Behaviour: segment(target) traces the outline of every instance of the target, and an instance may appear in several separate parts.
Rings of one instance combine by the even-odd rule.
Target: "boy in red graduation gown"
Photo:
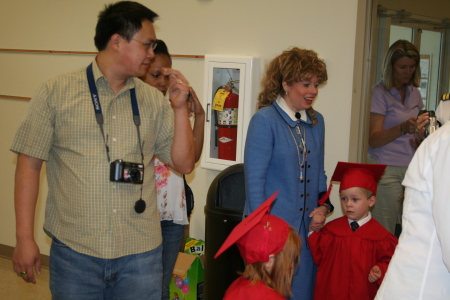
[[[339,191],[342,209],[345,215],[326,224],[321,230],[312,232],[307,240],[315,263],[318,269],[314,294],[314,299],[321,300],[331,299],[335,300],[346,299],[354,299],[361,300],[374,298],[386,272],[398,241],[396,237],[386,230],[382,225],[372,218],[369,209],[375,205],[376,197],[377,183],[387,165],[349,163],[339,162],[331,180],[341,182]],[[312,225],[310,231],[315,230]]]

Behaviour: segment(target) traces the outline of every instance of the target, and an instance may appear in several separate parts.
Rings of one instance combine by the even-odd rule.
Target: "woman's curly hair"
[[[326,66],[323,60],[319,58],[316,52],[312,50],[302,49],[296,47],[284,51],[278,56],[273,59],[268,65],[264,76],[261,82],[261,91],[258,96],[258,109],[272,104],[277,99],[278,95],[284,93],[282,82],[286,82],[289,86],[300,81],[312,79],[315,75],[319,79],[319,83],[323,83],[328,80]],[[311,117],[316,113],[312,107],[307,110],[307,112],[314,124],[318,121],[314,118]]]

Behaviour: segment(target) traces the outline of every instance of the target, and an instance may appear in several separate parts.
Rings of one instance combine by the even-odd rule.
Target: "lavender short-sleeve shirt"
[[[402,105],[400,92],[394,87],[390,90],[385,90],[383,81],[381,81],[372,88],[372,94],[371,113],[377,113],[385,116],[382,129],[386,130],[395,126],[407,120],[412,117],[417,117],[419,111],[423,108],[423,104],[420,93],[415,87],[409,85],[406,89],[405,101]],[[374,148],[369,147],[369,155],[377,160],[378,164],[385,164],[393,166],[398,166],[407,167],[413,156],[415,151],[412,147],[409,141],[413,136],[409,134],[405,134],[382,147]]]

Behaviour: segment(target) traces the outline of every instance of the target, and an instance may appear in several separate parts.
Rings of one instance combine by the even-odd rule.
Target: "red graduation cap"
[[[214,258],[220,256],[223,252],[236,243],[242,257],[247,264],[251,264],[257,262],[269,262],[269,254],[276,254],[283,249],[288,237],[289,231],[289,226],[286,221],[276,216],[269,214],[271,205],[278,192],[277,191],[246,218],[234,228],[216,254]]]
[[[332,186],[332,181],[339,181],[341,182],[339,191],[347,189],[353,187],[360,187],[372,191],[375,196],[377,189],[377,184],[381,177],[387,165],[379,164],[366,164],[358,163],[338,162],[336,168],[332,177],[330,183],[327,193],[318,201],[320,205],[325,202],[331,192]]]

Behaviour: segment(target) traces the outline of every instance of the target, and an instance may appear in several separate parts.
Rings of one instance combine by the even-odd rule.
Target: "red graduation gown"
[[[307,240],[315,263],[318,267],[314,295],[314,299],[321,300],[331,299],[336,300],[342,299],[348,300],[353,299],[357,300],[374,299],[378,289],[381,284],[398,241],[396,237],[389,232],[377,221],[373,218],[354,232],[349,225],[348,218],[344,216],[328,223],[318,232],[313,232]],[[369,272],[375,265],[379,266],[382,272],[382,277],[372,284],[368,280]]]
[[[233,282],[227,290],[223,299],[224,300],[284,300],[286,299],[275,291],[269,288],[261,282],[257,282],[257,283],[251,286],[251,281],[246,279],[241,276]]]

